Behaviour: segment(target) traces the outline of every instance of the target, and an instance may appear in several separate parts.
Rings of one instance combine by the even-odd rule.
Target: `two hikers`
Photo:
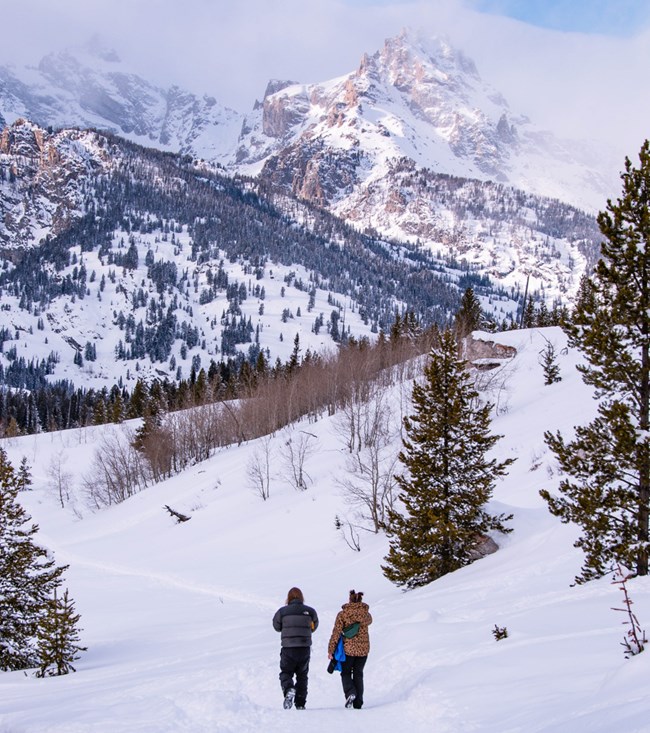
[[[273,618],[273,628],[281,633],[280,678],[285,709],[291,708],[295,702],[296,709],[305,709],[307,694],[312,632],[318,628],[318,615],[312,607],[305,605],[303,594],[299,588],[295,587],[288,592],[286,604],[277,610]],[[369,651],[369,640],[368,627],[373,621],[367,604],[363,602],[363,593],[350,590],[348,601],[337,615],[328,646],[328,656],[331,661],[340,638],[346,656],[340,667],[343,690],[346,699],[345,707],[360,709],[363,705],[364,684],[363,672]]]

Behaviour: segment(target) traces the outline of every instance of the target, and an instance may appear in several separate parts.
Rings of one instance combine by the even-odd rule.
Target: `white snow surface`
[[[264,502],[248,484],[246,467],[261,441],[221,450],[207,461],[116,506],[93,513],[83,505],[82,476],[88,475],[97,443],[106,430],[127,430],[129,426],[98,427],[3,440],[2,444],[16,467],[24,455],[32,466],[34,487],[20,498],[40,528],[38,540],[53,551],[57,562],[69,564],[65,582],[81,616],[82,642],[89,647],[72,675],[43,679],[21,672],[0,673],[1,733],[200,733],[357,730],[387,733],[402,730],[444,733],[601,733],[650,731],[650,699],[647,694],[650,654],[625,659],[621,644],[625,630],[620,590],[607,578],[572,587],[583,557],[572,545],[579,531],[551,516],[537,491],[559,485],[557,466],[543,441],[543,431],[560,429],[565,436],[595,415],[596,404],[575,368],[579,355],[565,348],[564,333],[555,328],[478,336],[517,347],[518,354],[491,380],[485,396],[496,403],[493,429],[503,437],[494,450],[497,458],[518,458],[496,488],[490,509],[514,514],[512,534],[495,537],[500,551],[425,587],[404,593],[384,578],[380,567],[388,547],[385,536],[361,531],[359,553],[350,549],[334,525],[335,516],[356,521],[336,479],[343,476],[344,454],[334,418],[299,423],[271,439],[274,462],[270,498]],[[292,585],[298,585],[321,619],[314,637],[306,711],[284,710],[278,678],[280,640],[270,620]],[[364,709],[346,711],[338,673],[327,675],[327,644],[336,614],[351,588],[364,591],[373,616]],[[282,476],[282,451],[291,430],[311,432],[318,447],[306,464],[312,483],[306,491],[296,492]],[[641,627],[650,624],[650,578],[627,582]],[[539,359],[547,338],[556,348],[563,381],[546,387]],[[49,477],[54,464],[69,475],[69,498],[63,509]],[[163,505],[191,515],[191,520],[177,525]],[[508,628],[508,638],[496,642],[492,632],[495,625]]]

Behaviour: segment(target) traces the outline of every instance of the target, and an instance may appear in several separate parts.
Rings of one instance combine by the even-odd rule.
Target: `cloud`
[[[363,52],[377,49],[385,38],[396,34],[405,25],[417,23],[422,14],[433,15],[431,3],[405,2],[347,4],[342,0],[248,0],[237,4],[226,0],[95,0],[22,0],[19,7],[3,10],[4,22],[12,31],[0,53],[3,61],[10,57],[19,62],[36,62],[42,54],[71,45],[79,45],[98,32],[115,46],[120,56],[161,81],[171,80],[197,91],[210,91],[232,106],[249,108],[256,96],[261,96],[269,78],[287,78],[307,82],[321,81],[347,72],[357,67]],[[461,5],[457,0],[438,0],[436,14],[446,17]]]
[[[98,31],[131,68],[164,86],[175,83],[199,93],[209,93],[228,106],[247,112],[262,95],[270,77],[310,83],[337,77],[356,68],[364,52],[373,52],[405,26],[420,28],[432,35],[446,35],[476,61],[481,76],[506,96],[513,110],[525,112],[536,122],[566,135],[618,139],[629,155],[639,149],[650,112],[644,75],[650,66],[650,28],[630,40],[540,29],[512,19],[471,10],[471,0],[247,0],[237,3],[225,0],[72,0],[24,0],[2,9],[4,34],[0,62],[36,63],[43,54],[72,45],[81,45]]]

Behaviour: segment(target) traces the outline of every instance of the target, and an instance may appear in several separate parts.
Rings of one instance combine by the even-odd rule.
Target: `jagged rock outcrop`
[[[21,256],[22,251],[37,243],[44,234],[55,236],[66,229],[71,219],[83,214],[83,187],[79,179],[83,174],[96,173],[109,164],[108,155],[99,145],[95,148],[79,144],[79,139],[89,134],[78,131],[51,133],[23,119],[19,119],[11,126],[4,129],[0,136],[0,253],[12,261]]]
[[[462,353],[464,358],[476,368],[483,371],[499,367],[517,355],[517,349],[511,346],[499,343],[497,339],[487,339],[471,334],[464,339]]]

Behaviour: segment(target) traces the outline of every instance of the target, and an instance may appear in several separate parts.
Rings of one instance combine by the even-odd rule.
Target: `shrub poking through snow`
[[[611,609],[627,614],[627,619],[621,623],[629,627],[621,643],[624,648],[624,654],[626,658],[637,655],[643,651],[647,642],[645,631],[641,629],[640,625],[636,616],[631,608],[633,602],[630,598],[626,583],[632,575],[624,572],[619,563],[613,577],[612,584],[619,586],[624,595],[623,608],[615,608]]]

